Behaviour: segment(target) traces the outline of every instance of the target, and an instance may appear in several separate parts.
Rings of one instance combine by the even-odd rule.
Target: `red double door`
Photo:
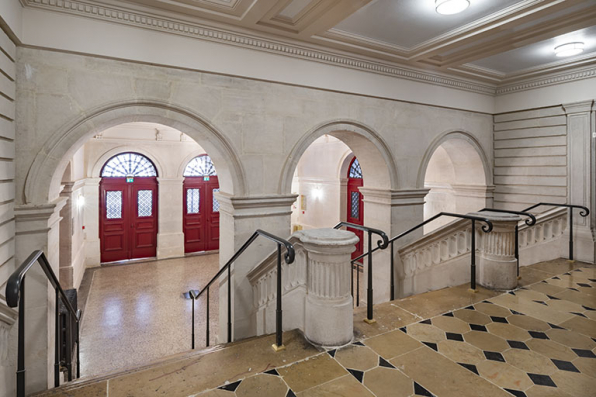
[[[208,177],[186,177],[183,186],[183,227],[185,242],[185,253],[215,250],[219,249],[219,203],[214,194],[219,191],[218,176],[210,176]]]
[[[110,262],[138,258],[155,257],[157,244],[157,181],[155,177],[135,177],[133,182],[126,182],[127,178],[110,177],[112,178],[103,178],[100,184],[100,228],[101,262]]]
[[[359,225],[364,225],[364,207],[361,193],[358,188],[363,186],[363,178],[348,178],[347,195],[347,222]],[[353,259],[363,254],[364,241],[364,232],[360,230],[349,228],[347,230],[354,232],[360,240],[356,245],[356,249],[352,254],[352,259]]]

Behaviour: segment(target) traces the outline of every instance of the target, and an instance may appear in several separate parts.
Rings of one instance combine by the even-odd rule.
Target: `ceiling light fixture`
[[[470,4],[470,0],[435,0],[436,12],[443,15],[450,15],[459,13],[463,11],[468,8]]]
[[[584,42],[571,42],[555,47],[554,50],[557,57],[566,57],[576,55],[582,53],[584,50]]]

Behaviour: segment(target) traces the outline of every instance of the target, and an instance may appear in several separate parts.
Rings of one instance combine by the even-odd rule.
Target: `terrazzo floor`
[[[520,286],[517,290],[503,293],[480,289],[478,293],[469,293],[466,285],[430,292],[375,306],[375,324],[364,324],[365,307],[357,308],[354,315],[355,342],[339,349],[326,350],[312,346],[296,331],[284,333],[285,351],[274,353],[271,348],[274,336],[257,338],[180,356],[148,367],[90,381],[80,381],[46,395],[91,396],[200,396],[204,397],[373,396],[471,396],[587,397],[596,395],[596,267],[578,262],[571,264],[562,259],[521,268]]]

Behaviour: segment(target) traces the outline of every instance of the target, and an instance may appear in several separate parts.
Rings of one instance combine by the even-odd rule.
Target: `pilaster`
[[[183,204],[183,184],[184,178],[164,178],[158,177],[158,221],[159,229],[157,237],[157,258],[161,259],[177,257],[184,257],[184,251],[183,214],[182,202]]]
[[[85,243],[85,267],[95,267],[100,266],[101,261],[101,257],[99,233],[99,184],[102,178],[86,178],[84,183],[83,192],[85,200],[84,225],[85,229],[84,237]]]

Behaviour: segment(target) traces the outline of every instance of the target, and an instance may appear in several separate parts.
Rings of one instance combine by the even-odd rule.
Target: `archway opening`
[[[488,196],[487,191],[487,177],[483,160],[477,149],[468,140],[455,137],[447,139],[436,148],[429,159],[424,178],[424,187],[430,190],[426,197],[424,208],[424,216],[425,220],[441,212],[465,213],[478,211],[487,205]],[[424,233],[428,233],[454,220],[446,217],[442,217],[424,226]]]

